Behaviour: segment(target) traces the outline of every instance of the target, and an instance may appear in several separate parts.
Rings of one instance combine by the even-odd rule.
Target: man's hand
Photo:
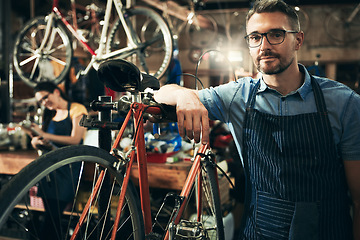
[[[205,144],[209,142],[209,126],[208,111],[201,102],[198,95],[197,91],[181,87],[177,85],[165,85],[158,91],[154,93],[154,98],[158,103],[162,103],[176,106],[177,118],[180,136],[184,137],[185,135],[191,139],[193,139],[197,142],[199,142],[201,136],[202,143]]]

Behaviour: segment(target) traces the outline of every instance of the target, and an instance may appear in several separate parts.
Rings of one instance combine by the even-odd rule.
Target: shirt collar
[[[303,100],[305,99],[307,95],[312,89],[311,82],[311,78],[309,73],[303,64],[298,64],[301,72],[304,73],[305,78],[304,82],[302,86],[296,90],[288,94],[289,95],[293,95],[297,93]],[[274,91],[274,90],[268,87],[264,81],[262,77],[258,80],[260,80],[260,85],[258,91],[258,93],[263,92],[269,90]]]

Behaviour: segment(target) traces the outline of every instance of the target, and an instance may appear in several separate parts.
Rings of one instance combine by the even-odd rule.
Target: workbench
[[[188,161],[182,161],[174,163],[148,163],[148,172],[149,186],[151,187],[177,190],[181,190],[185,181],[187,175],[191,167],[192,162]],[[0,174],[14,175],[27,165],[33,161],[38,157],[36,150],[16,150],[14,151],[0,151]],[[134,163],[133,167],[131,171],[131,176],[135,184],[137,184],[138,174],[138,170],[137,163]]]
[[[20,150],[8,151],[2,150],[4,151],[0,151],[0,174],[14,175],[16,174],[23,168],[30,163],[35,160],[38,156],[37,152],[34,150]]]

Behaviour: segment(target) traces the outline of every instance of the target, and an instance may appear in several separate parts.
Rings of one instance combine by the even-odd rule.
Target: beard
[[[264,53],[257,57],[256,62],[256,66],[258,71],[262,73],[267,75],[271,75],[278,74],[283,72],[293,63],[294,59],[292,58],[290,61],[286,62],[282,60],[280,55],[276,53],[274,53],[270,51],[265,51]],[[268,66],[262,67],[260,63],[260,58],[266,56],[270,56],[279,59],[279,64],[277,64],[274,66]]]

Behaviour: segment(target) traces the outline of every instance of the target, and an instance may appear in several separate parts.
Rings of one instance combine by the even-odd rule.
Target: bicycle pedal
[[[207,239],[206,234],[206,232],[201,222],[194,222],[186,220],[181,220],[177,225],[173,224],[169,227],[169,231],[171,231],[175,234],[173,236],[175,240],[185,239]]]

